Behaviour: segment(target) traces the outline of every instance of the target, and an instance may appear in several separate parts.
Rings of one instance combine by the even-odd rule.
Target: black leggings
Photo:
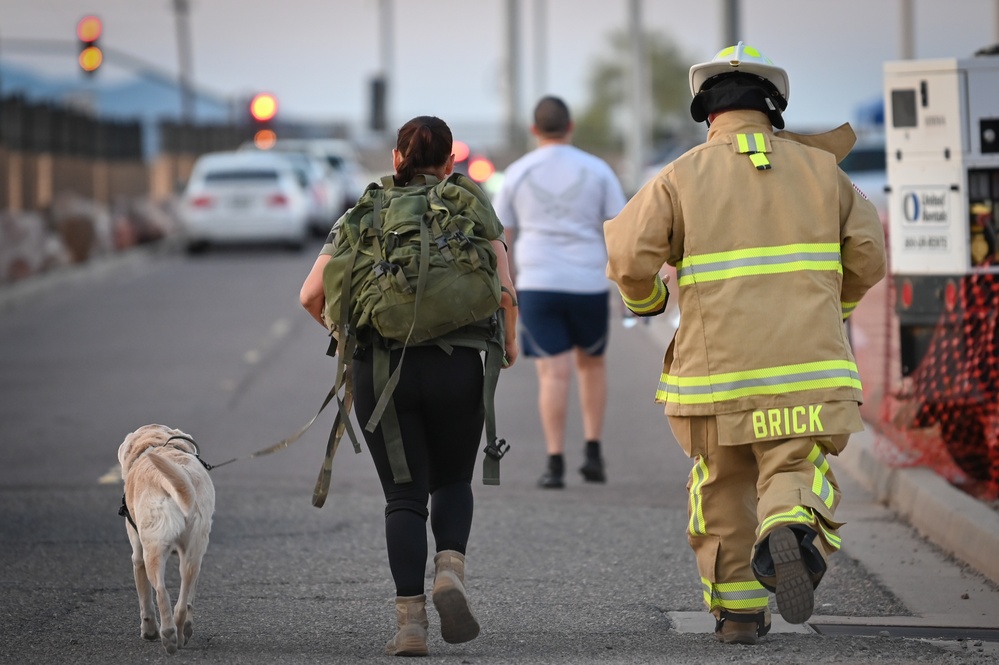
[[[471,482],[484,422],[482,399],[483,367],[479,351],[466,347],[454,347],[450,356],[437,346],[411,347],[406,352],[400,380],[392,396],[397,415],[412,483],[396,484],[391,471],[381,425],[372,433],[363,431],[386,497],[385,524],[389,563],[399,597],[423,594],[427,552],[426,521],[429,516],[437,551],[452,550],[464,553],[471,527],[473,508]],[[368,348],[356,356],[352,365],[356,414],[362,430],[374,409],[378,396],[374,394],[372,352]],[[391,366],[394,371],[402,351],[392,351]]]

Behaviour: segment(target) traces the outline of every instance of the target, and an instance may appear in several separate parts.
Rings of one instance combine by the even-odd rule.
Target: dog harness
[[[200,458],[200,448],[196,442],[188,436],[174,435],[161,444],[152,445],[141,453],[136,459],[136,461],[143,455],[150,450],[157,447],[163,447],[167,445],[172,441],[176,439],[187,441],[193,445],[195,449],[194,453],[172,446],[185,453],[194,455],[197,460],[204,466],[207,471],[210,471],[215,467]],[[123,493],[121,505],[118,511],[118,516],[123,516],[135,531],[138,532],[138,528],[131,515],[127,506],[125,493]]]

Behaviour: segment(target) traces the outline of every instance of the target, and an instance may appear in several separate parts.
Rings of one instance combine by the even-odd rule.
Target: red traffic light
[[[101,19],[94,15],[88,15],[77,21],[76,32],[79,42],[78,63],[83,72],[90,75],[97,71],[103,61],[103,51],[96,45],[103,31],[103,25]]]
[[[276,116],[278,107],[277,100],[272,94],[266,93],[260,93],[253,97],[250,103],[250,113],[254,120],[261,122],[265,122],[272,119]]]
[[[462,141],[458,140],[454,140],[452,144],[452,151],[456,164],[464,161],[469,157],[470,149],[468,145]]]
[[[76,30],[79,40],[87,44],[92,44],[98,40],[102,33],[103,29],[102,21],[99,17],[92,15],[88,15],[79,20]]]

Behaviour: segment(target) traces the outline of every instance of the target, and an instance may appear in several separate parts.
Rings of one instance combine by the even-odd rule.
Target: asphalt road
[[[127,433],[148,422],[178,427],[196,438],[210,463],[245,457],[295,431],[314,415],[332,380],[334,361],[325,357],[326,335],[299,307],[296,294],[319,246],[300,254],[254,250],[224,251],[194,258],[171,252],[146,252],[54,276],[0,296],[0,663],[138,663],[168,658],[159,643],[142,641],[124,521],[117,514],[122,492],[115,451]],[[431,661],[470,663],[995,663],[999,654],[999,594],[994,585],[939,553],[841,472],[845,544],[816,594],[816,613],[805,627],[789,627],[775,617],[774,632],[757,647],[718,645],[701,601],[698,574],[685,537],[687,460],[675,443],[660,408],[652,402],[669,322],[626,329],[615,321],[609,353],[610,401],[605,438],[609,483],[587,486],[574,470],[582,460],[582,436],[575,407],[570,414],[567,489],[557,492],[534,487],[545,459],[536,407],[536,384],[532,364],[523,360],[503,373],[498,396],[499,432],[513,447],[503,462],[501,487],[475,484],[476,516],[468,553],[468,586],[484,632],[467,645],[444,644],[431,609]],[[300,441],[273,455],[239,461],[212,471],[218,497],[214,527],[200,582],[193,641],[172,658],[199,663],[341,663],[378,660],[393,629],[392,587],[384,547],[382,501],[370,459],[344,442],[334,463],[331,496],[321,511],[309,503],[333,416],[326,413]]]

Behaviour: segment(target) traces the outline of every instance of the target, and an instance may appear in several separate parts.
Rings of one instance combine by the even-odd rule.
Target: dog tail
[[[183,467],[167,457],[151,451],[147,456],[150,461],[163,475],[167,482],[167,491],[180,508],[185,517],[188,517],[195,502],[195,489],[187,472]]]

